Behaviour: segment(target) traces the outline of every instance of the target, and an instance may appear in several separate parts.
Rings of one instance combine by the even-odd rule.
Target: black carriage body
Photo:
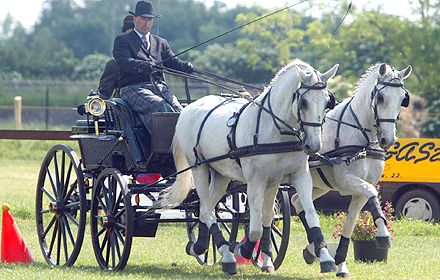
[[[116,98],[106,103],[108,107],[105,113],[105,117],[98,120],[99,136],[95,132],[95,121],[91,119],[77,121],[76,125],[71,129],[75,135],[71,137],[78,140],[80,149],[83,166],[86,170],[95,171],[99,171],[108,168],[116,168],[123,174],[135,174],[141,172],[153,172],[165,175],[173,173],[175,169],[171,151],[171,145],[179,113],[154,113],[152,117],[153,131],[151,136],[140,120],[136,113],[132,112],[126,103],[121,99]]]

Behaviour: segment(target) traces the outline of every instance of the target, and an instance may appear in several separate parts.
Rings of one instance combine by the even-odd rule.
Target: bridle
[[[318,82],[312,85],[306,85],[302,83],[301,84],[299,88],[293,93],[293,95],[292,104],[295,100],[298,100],[297,105],[297,118],[300,125],[301,132],[302,131],[304,131],[304,126],[319,127],[321,127],[324,122],[325,118],[323,118],[322,122],[307,122],[302,120],[301,115],[300,109],[302,100],[303,100],[305,94],[309,92],[311,90],[322,90],[327,88],[327,84],[322,82]],[[335,98],[333,94],[328,90],[327,91],[329,94],[329,99],[326,106],[326,109],[333,109],[335,105]],[[300,90],[300,89],[307,89],[301,95]]]
[[[380,118],[379,118],[377,109],[377,105],[378,101],[377,102],[379,92],[387,87],[389,87],[402,88],[405,93],[405,96],[401,104],[402,107],[408,107],[409,103],[409,95],[408,91],[404,88],[404,85],[402,80],[396,77],[393,77],[389,82],[378,80],[378,81],[376,85],[371,94],[372,105],[374,114],[375,123],[377,128],[380,127],[380,123],[385,122],[387,122],[397,124],[400,114],[394,119]],[[393,82],[393,80],[397,80],[397,82]],[[379,85],[383,86],[379,88],[378,87]]]
[[[387,122],[397,124],[400,113],[395,119],[381,118],[380,119],[378,115],[377,104],[378,95],[384,88],[389,87],[401,88],[405,91],[405,96],[401,104],[402,107],[408,107],[410,99],[408,91],[404,87],[402,80],[394,76],[390,81],[384,81],[378,80],[371,94],[371,105],[373,108],[373,114],[375,123],[374,126],[376,129],[380,129],[380,123]],[[367,132],[372,132],[372,130],[367,128],[362,127],[358,117],[352,108],[351,103],[352,99],[347,103],[343,109],[341,114],[339,120],[334,118],[326,117],[328,119],[334,121],[338,123],[335,142],[335,149],[339,149],[339,136],[341,124],[343,124],[359,130],[367,141],[367,147],[373,144],[376,144],[376,142],[371,142],[368,136]],[[342,120],[344,113],[348,107],[352,116],[356,124],[349,123]],[[397,82],[393,82],[393,80],[397,80]]]
[[[271,88],[260,104],[254,101],[255,104],[260,107],[260,110],[258,116],[257,126],[259,126],[260,115],[262,110],[266,111],[272,118],[275,126],[278,130],[281,135],[293,135],[298,137],[304,133],[304,126],[319,127],[324,123],[324,117],[322,122],[307,122],[302,120],[301,115],[301,100],[303,100],[305,94],[306,94],[312,90],[322,90],[327,88],[327,84],[322,82],[317,82],[312,85],[308,85],[301,83],[299,87],[292,93],[292,105],[295,100],[298,100],[297,107],[297,119],[300,126],[299,130],[294,128],[289,124],[285,121],[275,115],[272,108],[270,101],[270,96]],[[333,94],[328,90],[327,91],[329,94],[329,100],[326,106],[327,109],[333,109],[335,105],[335,98]],[[264,107],[264,104],[267,99],[268,105],[268,109]],[[281,128],[280,123],[285,126],[288,130]],[[305,88],[305,91],[301,93],[300,90]]]

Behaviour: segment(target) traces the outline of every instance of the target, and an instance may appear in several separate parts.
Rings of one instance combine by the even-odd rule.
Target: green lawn
[[[75,265],[71,268],[51,268],[45,263],[38,244],[34,217],[34,207],[35,187],[38,175],[40,162],[47,148],[54,143],[30,143],[35,146],[32,151],[23,140],[22,147],[9,151],[13,155],[19,153],[21,148],[30,151],[29,160],[20,160],[18,154],[15,160],[6,159],[3,152],[0,162],[0,203],[7,202],[11,204],[13,214],[35,258],[35,263],[28,265],[20,265],[0,264],[0,279],[139,279],[218,279],[229,278],[221,272],[220,267],[201,267],[196,260],[185,253],[185,246],[187,242],[186,231],[184,225],[160,225],[156,238],[135,238],[127,267],[123,272],[111,273],[101,271],[96,263],[92,249],[88,225],[86,229],[86,236],[81,253]],[[351,246],[349,251],[348,264],[354,279],[438,279],[440,274],[440,226],[421,222],[400,221],[395,223],[396,234],[388,256],[388,262],[367,264],[354,261]],[[319,274],[319,264],[306,265],[302,259],[302,250],[306,242],[305,234],[297,218],[292,218],[291,238],[286,258],[278,271],[269,279],[336,279],[334,274]],[[268,276],[259,272],[257,268],[250,266],[240,266],[238,277],[250,279],[268,278]],[[322,227],[328,242],[334,241],[331,235],[335,219],[331,216],[321,216]],[[7,145],[11,149],[12,144],[0,140],[0,154]]]

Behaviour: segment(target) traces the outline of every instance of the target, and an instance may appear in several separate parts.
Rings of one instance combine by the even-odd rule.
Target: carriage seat
[[[113,116],[120,121],[121,118],[125,118],[126,122],[125,124],[132,128],[137,128],[141,129],[142,128],[146,129],[145,128],[138,114],[132,110],[131,109],[125,101],[120,98],[114,98],[110,100],[107,103],[117,116]],[[121,121],[120,123],[119,121],[118,125],[122,125]],[[116,128],[123,129],[122,127],[118,127]]]
[[[115,128],[124,131],[127,136],[131,130],[133,131],[132,135],[140,149],[145,163],[155,169],[163,169],[163,166],[168,166],[173,165],[172,162],[171,145],[175,130],[175,126],[180,113],[168,112],[158,112],[152,114],[152,134],[150,134],[143,124],[138,114],[131,109],[126,102],[119,98],[114,98],[108,102],[109,108],[112,110],[115,121]]]
[[[107,102],[107,105],[110,110],[113,121],[114,129],[123,131],[127,138],[128,143],[133,157],[137,159],[138,162],[146,163],[146,162],[150,155],[151,151],[150,145],[151,141],[151,137],[147,130],[143,124],[138,114],[131,109],[125,101],[119,98],[113,98]]]

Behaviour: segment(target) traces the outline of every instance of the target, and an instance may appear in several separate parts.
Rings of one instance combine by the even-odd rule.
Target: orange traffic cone
[[[236,260],[236,262],[238,265],[251,264],[252,262],[252,260],[251,259],[247,259],[243,257],[239,256],[235,256]],[[253,255],[256,254],[259,247],[260,240],[258,240],[255,245]],[[246,236],[243,236],[242,242],[246,242]],[[262,263],[261,255],[260,253],[259,258],[259,259]]]
[[[1,251],[1,262],[12,263],[29,263],[35,261],[29,249],[26,244],[20,231],[17,225],[13,219],[9,211],[10,207],[9,204],[3,204],[2,207],[3,212],[2,219]]]

